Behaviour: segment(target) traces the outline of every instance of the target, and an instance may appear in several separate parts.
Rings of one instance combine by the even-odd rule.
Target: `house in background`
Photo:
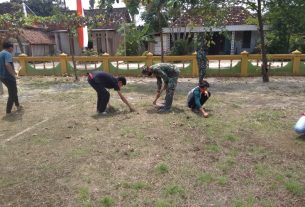
[[[23,48],[24,53],[28,55],[29,56],[43,56],[54,55],[55,53],[55,44],[54,37],[44,29],[42,28],[26,27],[28,28],[21,29],[20,32],[20,38],[21,44]],[[15,38],[10,38],[14,46],[13,56],[17,56],[22,53],[21,50],[20,46]],[[2,36],[6,36],[7,30],[0,30],[0,33],[2,33]]]
[[[107,23],[101,26],[99,26],[88,31],[89,39],[89,44],[91,41],[91,47],[99,53],[97,54],[107,53],[114,56],[120,44],[125,39],[118,32],[119,27],[125,23],[130,23],[131,21],[129,14],[126,8],[113,8],[113,10],[109,16],[106,21]],[[58,27],[59,28],[48,28],[53,34],[55,39],[56,47],[56,53],[63,52],[67,54],[72,54],[72,48],[70,48],[68,33],[66,29]],[[101,9],[94,9],[92,10],[84,10],[85,16],[91,16],[105,14],[105,10]],[[82,51],[79,47],[77,37],[74,37],[74,50],[76,55],[80,55]],[[71,12],[77,12],[75,11],[68,11]]]
[[[238,54],[243,51],[247,51],[254,54],[259,37],[258,27],[255,25],[250,25],[245,22],[251,15],[249,11],[242,7],[232,7],[229,12],[223,23],[223,25],[221,28],[215,27],[204,27],[204,17],[201,16],[193,17],[186,15],[182,16],[173,23],[172,27],[163,28],[163,43],[165,52],[169,51],[175,41],[186,32],[189,36],[188,37],[190,41],[194,40],[202,33],[208,31],[213,33],[213,40],[216,44],[212,44],[208,50],[208,54],[212,55],[221,54]],[[160,39],[160,35],[155,37],[156,43],[153,48],[153,53],[159,55],[161,54]],[[226,32],[227,35],[222,34]]]
[[[55,53],[55,44],[54,37],[49,33],[45,31],[44,31],[40,28],[36,29],[22,29],[21,37],[22,43],[23,41],[24,52],[29,56],[43,56],[54,55]],[[17,54],[21,52],[19,47],[17,43],[15,51],[16,55]]]

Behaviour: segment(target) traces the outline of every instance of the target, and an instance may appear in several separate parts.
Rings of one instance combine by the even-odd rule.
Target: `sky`
[[[69,7],[69,9],[74,10],[76,10],[76,0],[66,0],[67,7]],[[82,0],[83,5],[84,9],[89,9],[89,0]],[[125,4],[124,3],[120,1],[119,5],[118,3],[116,3],[112,6],[116,8],[122,7],[125,7]],[[0,0],[0,3],[7,2],[9,2],[9,0]],[[97,3],[98,0],[96,0]]]

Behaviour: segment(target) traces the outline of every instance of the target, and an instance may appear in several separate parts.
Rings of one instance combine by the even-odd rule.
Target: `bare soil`
[[[112,90],[110,102],[114,108],[107,116],[96,115],[96,95],[83,76],[80,82],[74,82],[73,78],[43,77],[22,77],[18,82],[20,102],[26,109],[22,112],[16,112],[10,117],[5,116],[7,93],[0,97],[0,206],[27,206],[31,207],[54,206],[74,207],[83,206],[164,207],[173,206],[185,207],[214,206],[305,206],[305,137],[297,135],[293,130],[293,126],[305,109],[305,77],[271,77],[269,83],[262,83],[261,78],[209,78],[211,97],[205,106],[211,117],[205,119],[190,111],[185,105],[186,94],[195,84],[197,79],[179,79],[172,112],[164,114],[157,113],[152,104],[156,88],[156,79],[128,78],[128,84],[123,89],[123,93],[138,111],[131,113]]]

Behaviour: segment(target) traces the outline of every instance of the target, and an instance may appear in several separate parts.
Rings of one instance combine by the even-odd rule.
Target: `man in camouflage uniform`
[[[197,61],[199,72],[199,83],[202,83],[203,79],[205,78],[206,74],[207,59],[206,52],[202,46],[198,51],[197,49]]]
[[[170,111],[173,100],[174,93],[179,75],[180,71],[179,68],[172,64],[168,63],[161,63],[150,66],[144,66],[142,73],[142,74],[150,76],[153,74],[156,76],[157,80],[157,92],[156,97],[153,103],[155,105],[157,105],[157,101],[160,96],[164,90],[166,90],[165,103],[164,105],[159,107],[159,112],[166,112]],[[162,78],[164,83],[163,88],[162,85]]]

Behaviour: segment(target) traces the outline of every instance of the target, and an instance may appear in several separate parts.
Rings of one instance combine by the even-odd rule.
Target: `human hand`
[[[204,95],[208,97],[209,97],[209,95],[208,91],[203,92],[206,93]]]
[[[203,112],[203,114],[202,114],[204,118],[208,118],[209,114],[207,112]]]

